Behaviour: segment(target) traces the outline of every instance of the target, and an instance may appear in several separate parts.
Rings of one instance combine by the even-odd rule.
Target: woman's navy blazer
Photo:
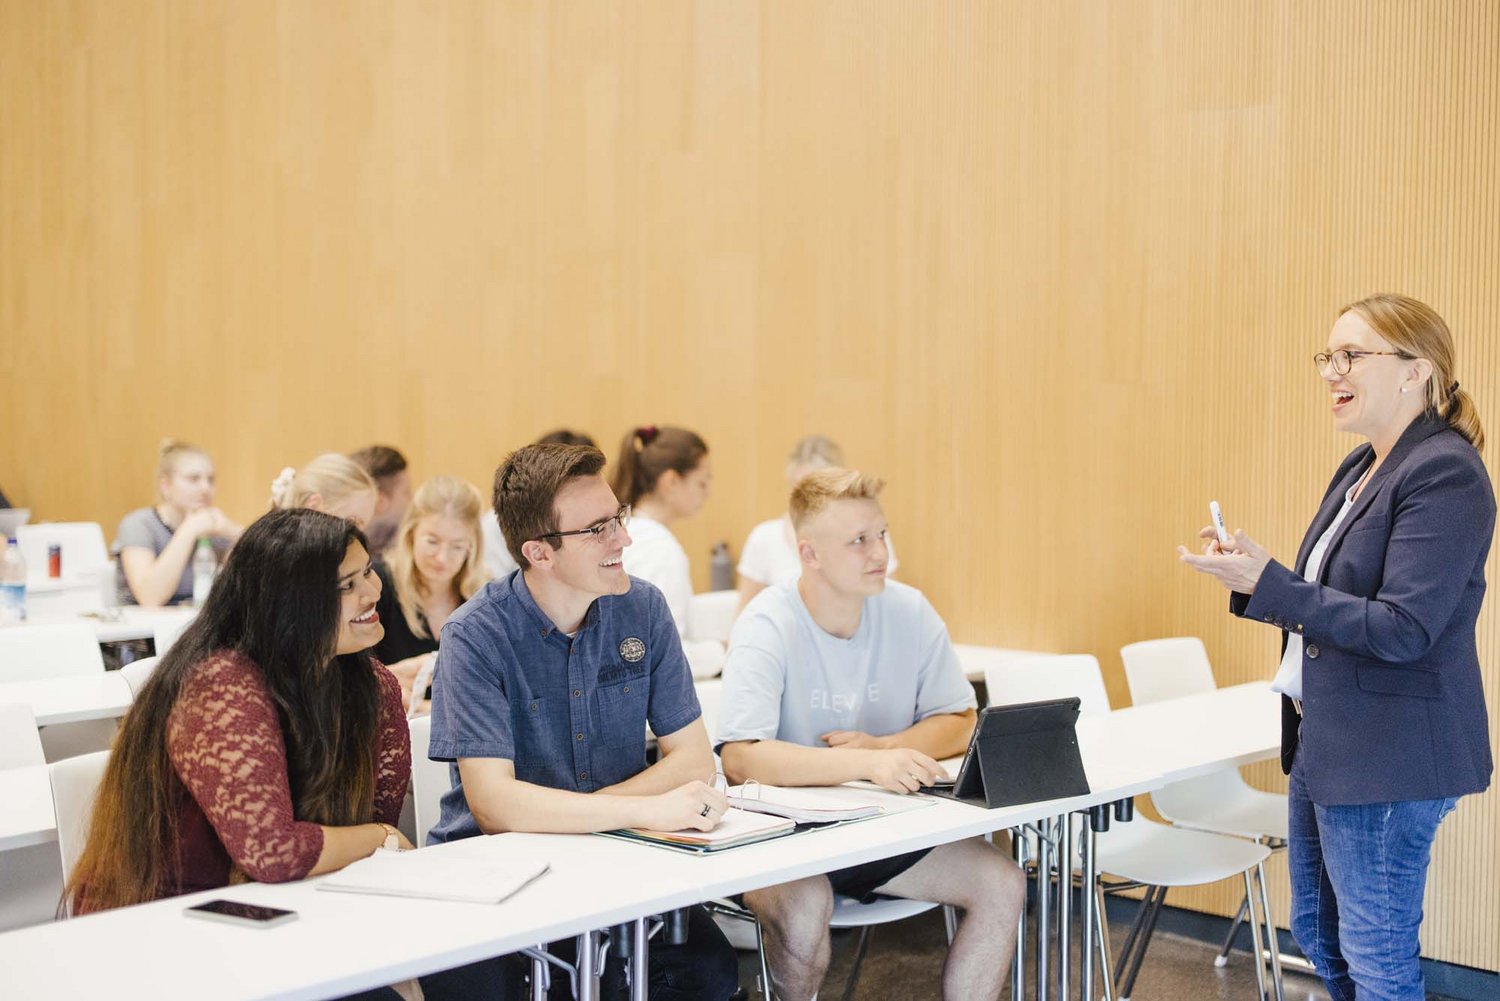
[[[1495,525],[1496,503],[1489,477],[1476,449],[1442,419],[1426,414],[1409,425],[1331,539],[1315,583],[1302,578],[1311,549],[1340,511],[1347,493],[1373,462],[1373,447],[1361,444],[1342,462],[1299,549],[1295,571],[1272,560],[1251,595],[1233,594],[1231,611],[1303,635],[1303,716],[1283,698],[1283,771],[1301,754],[1301,772],[1311,799],[1322,806],[1451,797],[1483,791],[1493,768],[1476,642],[1476,622],[1486,589],[1484,567]]]

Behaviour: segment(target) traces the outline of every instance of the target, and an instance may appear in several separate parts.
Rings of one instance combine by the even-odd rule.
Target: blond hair
[[[465,481],[452,476],[439,476],[425,481],[416,492],[402,520],[393,544],[385,556],[402,614],[414,636],[431,638],[427,626],[421,615],[421,601],[430,594],[427,585],[416,568],[414,560],[415,533],[419,522],[429,516],[449,517],[464,524],[468,533],[469,551],[454,579],[461,600],[468,600],[486,581],[482,558],[482,532],[480,520],[484,511],[484,500],[479,490]]]
[[[841,500],[877,500],[885,484],[882,478],[855,470],[833,467],[812,472],[800,479],[792,491],[789,502],[789,515],[794,527],[800,530],[807,520],[821,512],[834,502]]]
[[[1402,295],[1386,293],[1371,296],[1343,307],[1338,314],[1354,312],[1385,340],[1403,354],[1428,360],[1432,366],[1432,373],[1424,388],[1426,410],[1444,420],[1479,450],[1484,446],[1484,433],[1475,402],[1460,388],[1455,376],[1456,359],[1452,335],[1446,323],[1436,311],[1422,302]]]
[[[845,464],[843,452],[839,445],[827,437],[819,434],[812,434],[799,439],[787,457],[786,476],[790,481],[799,469],[813,470],[831,467],[841,467]]]
[[[207,452],[200,446],[177,439],[169,437],[161,440],[158,447],[158,456],[157,477],[158,481],[169,478],[174,474],[181,459],[187,456],[196,455],[212,461]]]
[[[288,467],[283,469],[271,486],[271,503],[274,508],[288,509],[306,507],[313,496],[321,496],[324,509],[338,506],[348,497],[367,492],[374,496],[378,491],[375,481],[361,466],[345,456],[337,453],[325,453],[314,458],[299,469]]]

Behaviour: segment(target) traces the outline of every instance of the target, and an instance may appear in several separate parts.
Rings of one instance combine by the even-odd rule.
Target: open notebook
[[[788,818],[800,824],[824,824],[845,822],[901,812],[929,804],[916,797],[901,796],[864,783],[827,787],[783,787],[752,782],[729,788],[728,795],[731,805],[740,809]]]
[[[401,852],[378,850],[373,854],[327,876],[316,884],[319,890],[499,904],[548,872],[551,866],[544,862],[518,864],[481,861],[471,857],[454,857],[443,853],[422,850]]]
[[[644,842],[677,849],[698,852],[710,852],[750,844],[791,833],[795,827],[794,822],[787,819],[762,815],[732,808],[727,811],[713,830],[706,832],[690,829],[678,831],[657,831],[640,828],[602,832],[608,836]]]

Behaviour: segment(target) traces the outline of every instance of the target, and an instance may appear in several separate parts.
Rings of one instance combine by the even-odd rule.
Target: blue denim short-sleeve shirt
[[[597,598],[573,638],[559,631],[533,600],[521,570],[487,585],[451,616],[443,627],[434,676],[429,759],[454,762],[461,758],[498,758],[512,761],[519,781],[585,794],[624,781],[645,769],[646,726],[659,735],[669,735],[699,718],[701,712],[677,630],[661,592],[647,582],[632,577],[628,593]],[[456,763],[450,769],[453,788],[443,796],[440,820],[427,837],[429,845],[482,834],[465,800]]]

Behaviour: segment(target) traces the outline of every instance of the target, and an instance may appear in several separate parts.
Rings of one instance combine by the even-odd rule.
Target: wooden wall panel
[[[44,518],[114,520],[151,497],[153,445],[165,433],[199,439],[217,455],[225,507],[252,518],[281,464],[378,440],[400,444],[422,474],[456,472],[484,485],[502,452],[559,423],[586,428],[611,447],[631,422],[679,422],[702,430],[714,448],[716,497],[683,536],[706,581],[706,548],[780,509],[782,454],[797,435],[817,429],[842,440],[857,463],[884,471],[906,579],[924,587],[962,640],[1100,654],[1117,704],[1127,701],[1116,649],[1141,637],[1203,635],[1223,685],[1271,675],[1277,636],[1226,616],[1220,591],[1176,565],[1172,546],[1191,538],[1211,497],[1276,553],[1290,558],[1335,463],[1355,442],[1334,435],[1309,363],[1341,303],[1379,289],[1403,290],[1434,303],[1458,332],[1461,377],[1500,436],[1500,170],[1500,9],[1488,2],[1062,2],[617,3],[0,1],[0,484]],[[1434,857],[1425,950],[1437,959],[1500,969],[1500,798],[1469,798],[1443,828]],[[1495,725],[1500,643],[1492,602],[1479,636]],[[1174,895],[1174,902],[1227,915],[1238,891],[1228,886]],[[1269,764],[1251,771],[1265,788],[1285,788]]]

